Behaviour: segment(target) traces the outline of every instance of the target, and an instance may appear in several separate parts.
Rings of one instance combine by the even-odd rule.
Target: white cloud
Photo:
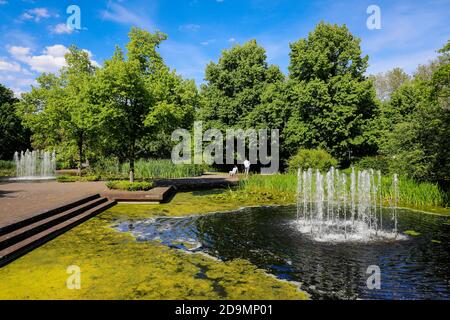
[[[139,14],[136,13],[116,3],[111,3],[108,9],[102,11],[102,19],[111,21],[126,25],[131,25],[139,27],[147,30],[151,30],[153,26],[149,18],[141,13]]]
[[[237,40],[234,38],[230,38],[228,41],[233,43],[234,42]]]
[[[67,24],[63,23],[61,23],[50,27],[50,32],[54,34],[70,34],[75,30],[67,26]]]
[[[43,52],[45,53],[43,54],[49,55],[55,57],[64,57],[64,56],[68,51],[68,50],[64,45],[56,44],[58,45],[48,46],[47,46]]]
[[[19,72],[23,71],[22,70],[22,67],[16,62],[9,62],[4,60],[0,60],[0,71]]]
[[[41,55],[32,55],[30,48],[25,47],[13,46],[9,47],[9,52],[14,59],[21,62],[25,63],[29,66],[31,70],[39,72],[48,72],[55,73],[59,71],[62,67],[66,66],[66,62],[64,56],[68,52],[68,48],[60,44],[55,45],[51,46],[46,46]],[[84,49],[84,51],[88,53],[88,55],[93,65],[98,67],[100,66],[98,62],[92,59],[93,54],[88,50]]]
[[[29,89],[31,85],[35,85],[37,84],[36,80],[28,76],[20,74],[6,74],[0,73],[0,82],[5,84],[7,87],[11,88],[17,97],[20,97],[21,94],[25,92]]]
[[[10,54],[17,60],[24,63],[28,64],[31,70],[41,72],[56,72],[65,65],[64,53],[67,52],[67,48],[62,45],[56,45],[52,46],[49,46],[43,51],[44,55],[37,55],[35,56],[31,55],[31,51],[30,48],[24,47],[13,46],[9,48]]]
[[[32,20],[36,22],[38,22],[42,19],[46,19],[51,17],[52,16],[48,10],[47,8],[33,8],[35,9],[30,9],[24,12],[21,16],[21,20]]]

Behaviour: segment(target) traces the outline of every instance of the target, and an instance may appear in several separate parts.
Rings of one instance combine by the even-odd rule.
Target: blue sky
[[[289,61],[289,43],[305,37],[320,20],[333,23],[346,24],[353,33],[362,39],[363,52],[370,56],[368,74],[383,72],[399,65],[411,74],[419,63],[425,63],[436,56],[436,52],[450,37],[450,0],[419,1],[343,0],[320,0],[314,1],[292,0],[151,0],[69,0],[0,0],[0,82],[13,89],[17,94],[27,91],[41,72],[56,72],[64,63],[63,56],[67,47],[73,44],[90,52],[92,61],[100,65],[112,55],[115,45],[125,46],[128,32],[132,24],[150,31],[160,30],[168,34],[169,39],[162,44],[160,50],[167,64],[185,77],[195,79],[198,84],[202,83],[205,65],[210,61],[217,61],[222,50],[255,38],[266,49],[269,63],[278,64],[286,74]],[[366,27],[367,7],[374,4],[381,8],[381,30],[370,30]],[[71,30],[66,27],[67,7],[74,4],[81,8],[81,30]]]

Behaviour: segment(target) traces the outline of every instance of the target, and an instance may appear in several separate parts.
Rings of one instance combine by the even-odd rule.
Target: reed
[[[242,179],[237,189],[229,191],[231,197],[250,197],[258,194],[273,197],[281,197],[295,201],[296,190],[297,186],[297,176],[294,174],[279,174],[270,176],[258,175],[253,175],[246,179]],[[437,184],[426,182],[418,182],[405,177],[399,177],[398,185],[399,191],[399,205],[415,207],[450,207],[450,192],[445,192],[439,188]],[[393,195],[393,180],[392,176],[382,176],[382,193],[383,201],[388,204]]]

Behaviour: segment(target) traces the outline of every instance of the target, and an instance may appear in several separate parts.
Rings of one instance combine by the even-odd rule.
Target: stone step
[[[0,267],[1,267],[11,262],[26,253],[34,249],[83,222],[115,205],[117,203],[113,200],[108,200],[102,203],[97,206],[90,209],[71,218],[31,236],[0,251]]]
[[[77,200],[71,202],[67,204],[51,209],[43,211],[37,214],[30,218],[22,220],[0,228],[0,236],[5,235],[13,231],[35,223],[35,222],[46,219],[52,216],[63,212],[79,206],[87,202],[100,198],[100,194],[95,194],[93,195],[85,196]]]
[[[105,198],[96,198],[88,202],[81,204],[81,205],[60,213],[52,215],[45,219],[39,220],[36,222],[10,232],[1,236],[0,237],[0,250],[12,245],[31,236],[60,223],[101,204],[102,203],[108,200]]]
[[[131,191],[110,190],[103,193],[102,192],[102,196],[115,200],[118,202],[137,202],[160,203],[164,202],[175,192],[175,188],[172,186],[168,186],[166,187],[156,187],[148,191],[137,191],[129,192]]]

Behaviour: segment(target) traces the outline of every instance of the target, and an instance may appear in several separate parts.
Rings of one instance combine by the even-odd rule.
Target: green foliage
[[[367,156],[369,157],[364,157],[355,164],[355,168],[362,170],[367,169],[365,170],[370,169],[379,170],[384,174],[388,173],[389,171],[389,163],[388,159],[385,158],[387,157],[379,156]]]
[[[420,236],[422,234],[418,232],[413,230],[407,230],[403,232],[405,234],[416,237],[416,236]]]
[[[11,90],[0,84],[0,159],[9,160],[13,158],[14,152],[24,150],[30,147],[30,132],[22,126],[21,120],[17,113],[17,107],[16,105],[18,101],[14,96],[14,94]]]
[[[33,132],[32,141],[35,148],[56,150],[60,161],[70,163],[77,162],[81,173],[81,164],[84,160],[85,150],[92,142],[98,138],[99,111],[98,104],[93,95],[93,78],[95,69],[90,60],[87,52],[72,45],[65,57],[67,66],[61,69],[60,75],[44,73],[37,78],[38,86],[32,88],[31,92],[24,94],[19,105],[19,109],[25,124]]]
[[[360,40],[350,33],[346,26],[340,26],[323,23],[319,23],[314,31],[310,32],[307,38],[291,44],[291,62],[289,68],[290,73],[287,102],[290,107],[290,115],[284,131],[284,147],[289,154],[293,154],[298,148],[322,148],[328,151],[343,164],[348,164],[353,157],[358,157],[372,154],[376,152],[376,144],[373,138],[372,123],[378,111],[373,83],[364,76],[368,63],[368,56],[362,56]]]
[[[422,182],[418,182],[410,178],[404,176],[400,176],[398,181],[399,199],[400,206],[401,205],[416,207],[435,207],[439,206],[444,207],[449,207],[450,204],[447,200],[447,195],[436,183]],[[393,198],[393,192],[394,194],[392,176],[383,176],[382,181],[382,189],[383,199],[387,202]]]
[[[228,129],[241,129],[278,128],[282,129],[284,122],[284,114],[287,110],[284,106],[282,95],[284,76],[277,66],[268,65],[265,51],[254,39],[242,45],[236,45],[231,49],[223,51],[219,61],[208,64],[205,71],[206,84],[201,86],[201,103],[197,115],[197,119],[203,121],[203,129],[215,128],[224,132]]]
[[[235,190],[230,190],[224,195],[220,196],[224,201],[228,198],[237,199],[257,199],[261,201],[272,200],[281,200],[293,203],[295,200],[297,189],[297,174],[279,174],[266,176],[260,175],[251,175],[248,179],[240,181],[239,187]],[[449,194],[442,191],[437,184],[425,182],[420,183],[406,177],[400,176],[398,181],[399,197],[399,205],[411,207],[420,208],[431,211],[433,207],[450,207]],[[382,197],[385,205],[389,205],[393,196],[393,181],[391,176],[382,176]]]
[[[193,119],[193,115],[197,101],[197,95],[195,86],[192,82],[184,81],[166,66],[156,49],[167,36],[159,32],[152,34],[144,30],[133,28],[129,34],[130,41],[127,45],[127,54],[126,59],[121,49],[117,48],[113,58],[105,62],[105,66],[96,73],[96,88],[104,119],[104,132],[105,141],[104,154],[113,154],[123,161],[128,160],[130,172],[135,172],[135,160],[139,154],[144,155],[159,153],[167,154],[171,145],[168,134],[180,126],[191,126]]]
[[[332,157],[329,153],[321,149],[317,150],[311,149],[300,149],[297,153],[289,159],[288,164],[289,171],[296,172],[299,168],[305,170],[310,169],[308,168],[318,169],[321,171],[328,171],[332,167],[337,167],[337,160]]]
[[[176,165],[170,160],[144,160],[142,159],[135,162],[135,177],[136,179],[175,178],[193,177],[202,175],[207,168],[206,166],[190,164]],[[130,168],[128,163],[121,164],[115,159],[102,159],[93,165],[91,169],[94,173],[112,179],[122,179],[128,176]]]
[[[440,183],[448,186],[450,182],[450,146],[449,142],[450,132],[450,110],[446,104],[447,99],[442,99],[449,84],[442,82],[438,85],[435,81],[440,78],[439,73],[448,68],[449,62],[448,56],[444,53],[427,72],[423,70],[416,74],[415,78],[399,87],[391,96],[390,102],[383,104],[381,123],[381,131],[379,143],[381,153],[385,155],[389,161],[390,172],[395,172],[422,181],[431,181]]]
[[[401,68],[395,68],[384,73],[380,73],[374,76],[369,77],[373,80],[377,95],[378,99],[382,101],[388,101],[393,92],[395,92],[402,85],[410,80],[410,76]]]
[[[0,161],[0,177],[3,177],[14,176],[16,171],[15,164],[13,161],[1,160]]]
[[[100,181],[102,176],[96,175],[80,176],[70,175],[61,175],[57,176],[57,181],[61,183],[80,182],[85,182]]]
[[[151,182],[139,182],[119,181],[111,181],[106,183],[106,186],[110,189],[122,190],[129,191],[147,191],[153,188],[154,184]]]

